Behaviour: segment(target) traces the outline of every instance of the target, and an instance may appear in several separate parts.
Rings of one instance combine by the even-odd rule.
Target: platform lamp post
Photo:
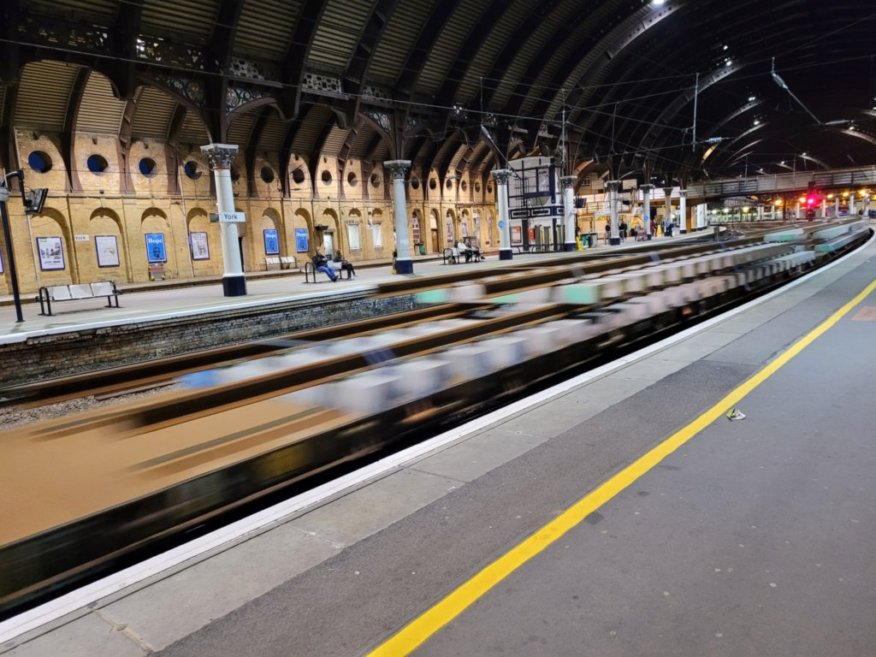
[[[643,223],[647,241],[652,239],[651,212],[651,207],[650,203],[651,199],[651,194],[655,188],[655,186],[651,184],[645,184],[640,187],[643,195]]]
[[[13,178],[18,178],[20,185],[23,204],[26,215],[39,214],[42,210],[48,192],[47,188],[34,189],[29,192],[25,193],[24,173],[20,170],[16,170],[5,175],[0,188],[0,217],[2,217],[2,227],[6,248],[9,271],[13,294],[14,303],[16,311],[17,323],[24,322],[12,241],[12,236],[9,224],[7,205],[9,194],[8,181]]]

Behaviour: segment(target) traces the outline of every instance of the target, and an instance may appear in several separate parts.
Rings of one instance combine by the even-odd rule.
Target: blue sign
[[[498,223],[498,227],[500,228],[504,228],[504,220],[499,220]]]
[[[265,253],[267,255],[277,255],[280,251],[279,246],[278,231],[275,229],[265,229],[263,232],[264,237]]]
[[[309,241],[308,230],[305,228],[297,228],[295,231],[295,236],[296,252],[301,253],[305,253],[309,252]]]
[[[165,242],[164,234],[160,233],[147,233],[145,235],[147,258],[147,262],[152,263],[167,262]]]

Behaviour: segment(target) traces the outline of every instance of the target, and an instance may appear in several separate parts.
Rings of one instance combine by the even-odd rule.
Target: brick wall
[[[272,305],[172,320],[136,323],[31,339],[24,343],[0,346],[0,370],[3,374],[3,385],[15,385],[115,366],[124,365],[237,343],[281,337],[293,332],[405,311],[415,308],[413,295],[376,299],[362,292],[325,299]]]

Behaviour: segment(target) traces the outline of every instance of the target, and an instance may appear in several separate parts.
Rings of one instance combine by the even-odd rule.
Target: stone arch
[[[153,206],[143,212],[140,220],[141,236],[138,244],[131,244],[131,257],[137,264],[139,271],[145,272],[144,279],[157,280],[176,277],[178,271],[175,254],[176,251],[173,232],[166,213],[162,210]],[[147,253],[147,242],[149,245]]]
[[[327,208],[323,212],[318,225],[324,227],[322,231],[317,231],[317,239],[315,240],[314,249],[319,248],[326,255],[328,255],[328,250],[335,250],[342,249],[342,245],[344,240],[340,232],[340,222],[337,214],[332,208]]]
[[[278,211],[273,208],[265,208],[259,221],[256,227],[255,235],[256,243],[254,246],[257,260],[270,256],[276,257],[287,254],[282,237],[282,220]],[[273,242],[265,231],[276,231],[276,240],[277,252],[272,248],[270,253],[268,253],[269,249]]]
[[[316,238],[310,213],[305,208],[299,208],[295,210],[292,219],[292,231],[294,242],[294,249],[299,258],[307,258],[312,251],[316,242]],[[300,233],[303,229],[304,233]]]
[[[212,275],[221,273],[220,265],[221,261],[221,238],[219,224],[210,222],[208,211],[200,207],[195,207],[188,211],[186,218],[187,231],[193,274],[196,276]]]
[[[34,268],[36,275],[37,286],[71,283],[79,281],[69,222],[65,214],[55,208],[44,208],[41,214],[30,218],[32,235],[35,242],[35,256]],[[57,251],[60,244],[60,252]]]
[[[456,242],[459,234],[457,224],[458,222],[456,214],[453,209],[448,209],[445,214],[444,221],[444,229],[442,234],[446,247],[452,247]]]
[[[116,212],[108,208],[101,207],[94,210],[90,215],[88,232],[92,237],[92,242],[89,249],[82,248],[78,254],[80,263],[84,260],[100,272],[99,278],[118,276],[127,270],[127,250],[126,235],[122,228],[122,221]]]
[[[436,253],[441,250],[441,246],[439,214],[437,210],[433,209],[430,212],[429,227],[430,225],[429,236],[429,247],[431,251]]]
[[[463,237],[468,236],[472,234],[472,227],[471,220],[468,209],[463,209],[460,215],[460,226],[459,235]]]
[[[410,231],[410,243],[412,247],[412,250],[416,250],[418,244],[425,244],[425,234],[422,214],[419,209],[414,209],[411,214]]]

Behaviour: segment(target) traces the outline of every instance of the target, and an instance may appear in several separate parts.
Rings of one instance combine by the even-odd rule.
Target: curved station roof
[[[151,0],[3,0],[0,87],[3,165],[13,161],[11,129],[32,128],[68,135],[74,132],[115,133],[123,146],[139,136],[185,144],[236,142],[247,153],[276,152],[288,175],[292,152],[311,164],[323,156],[376,161],[399,157],[440,175],[483,174],[504,159],[532,153],[559,157],[577,174],[654,176],[679,180],[861,165],[874,161],[876,151],[876,7],[871,0],[735,0]]]

